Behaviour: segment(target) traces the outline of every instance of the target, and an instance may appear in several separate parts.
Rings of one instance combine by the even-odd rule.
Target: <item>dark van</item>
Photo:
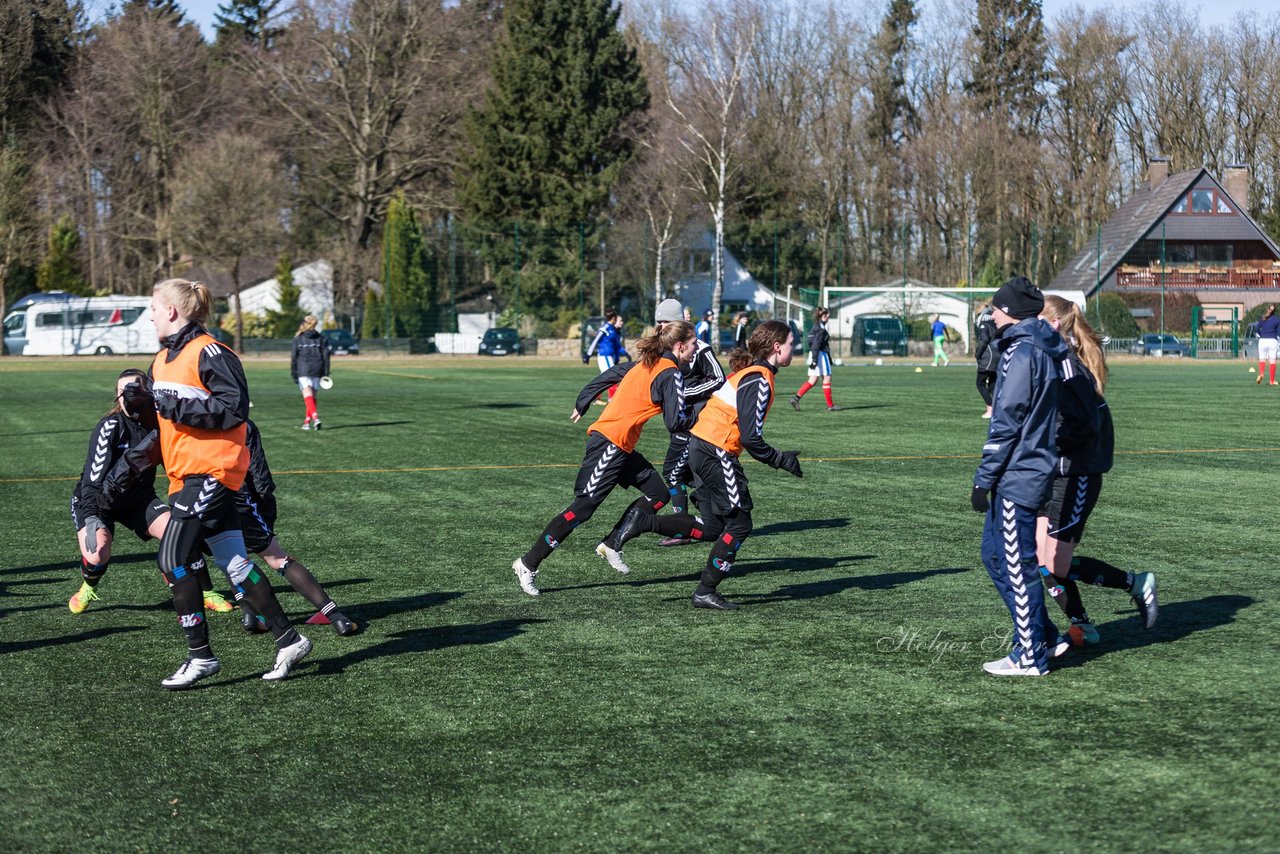
[[[857,352],[864,356],[870,355],[891,356],[906,356],[908,350],[906,328],[900,318],[891,316],[858,316],[855,321],[852,343]]]

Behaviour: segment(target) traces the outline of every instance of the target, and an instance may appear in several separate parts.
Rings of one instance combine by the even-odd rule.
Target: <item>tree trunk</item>
[[[240,275],[240,259],[237,255],[231,269],[234,295],[233,301],[235,321],[235,329],[233,345],[237,353],[243,353],[243,319],[240,295],[241,288]]]

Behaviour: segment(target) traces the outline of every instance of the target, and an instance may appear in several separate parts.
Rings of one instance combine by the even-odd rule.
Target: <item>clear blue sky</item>
[[[1261,16],[1275,13],[1279,4],[1274,0],[1182,0],[1184,6],[1194,9],[1198,8],[1200,20],[1207,25],[1227,25],[1239,12],[1254,11]],[[1106,8],[1117,8],[1131,10],[1150,5],[1153,0],[1042,0],[1046,19],[1053,20],[1065,9],[1078,5],[1087,9]],[[199,24],[206,37],[212,39],[215,12],[226,0],[179,0],[189,19]],[[111,0],[90,0],[87,4],[92,15],[99,15],[111,5]],[[873,0],[873,6],[882,5],[882,0]],[[936,0],[923,0],[927,4]]]

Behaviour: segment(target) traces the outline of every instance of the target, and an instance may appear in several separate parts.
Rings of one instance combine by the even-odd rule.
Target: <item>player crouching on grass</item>
[[[633,487],[645,495],[641,500],[655,512],[665,505],[669,494],[664,481],[646,458],[635,450],[645,422],[661,412],[668,432],[687,431],[692,421],[685,409],[683,373],[696,353],[694,326],[682,321],[667,324],[650,336],[638,340],[636,347],[639,361],[612,366],[587,385],[579,395],[569,418],[576,423],[599,395],[616,385],[617,390],[598,419],[588,430],[586,454],[575,485],[575,497],[569,507],[552,519],[529,551],[511,564],[523,591],[532,597],[540,594],[535,582],[541,563],[580,525],[589,520],[615,486]],[[596,549],[618,572],[629,572],[619,552],[606,550],[603,544]]]
[[[133,383],[147,381],[145,373],[137,369],[126,369],[117,377],[115,403],[93,430],[83,473],[72,494],[71,514],[82,556],[81,568],[82,586],[69,600],[68,607],[72,614],[82,614],[92,601],[100,601],[96,590],[107,570],[111,556],[116,521],[121,522],[144,541],[162,536],[170,518],[169,507],[154,494],[154,468],[147,477],[140,478],[127,489],[114,494],[105,489],[110,472],[119,460],[142,442],[155,426],[154,416],[149,425],[125,411],[120,399],[125,387]],[[213,589],[206,564],[202,560],[193,569],[202,589],[205,610],[223,613],[232,610],[232,605]]]
[[[1003,676],[1040,676],[1048,673],[1048,660],[1067,651],[1069,646],[1047,614],[1036,552],[1037,515],[1051,495],[1056,449],[1056,428],[1060,370],[1059,364],[1068,352],[1056,330],[1038,316],[1044,307],[1043,293],[1023,277],[1014,277],[1000,287],[992,300],[995,324],[1003,331],[997,345],[1000,355],[989,432],[970,496],[974,511],[985,513],[981,552],[984,563],[1013,620],[1013,649],[1008,656],[983,664],[985,672]]]
[[[716,588],[731,572],[738,551],[752,529],[752,500],[739,456],[745,448],[757,461],[802,477],[797,451],[777,451],[762,438],[763,423],[772,404],[776,371],[791,363],[794,341],[788,324],[770,320],[757,327],[748,340],[748,351],[736,350],[730,356],[731,375],[707,403],[690,432],[690,463],[695,477],[700,518],[683,515],[660,516],[638,501],[629,508],[619,526],[600,547],[619,553],[627,541],[643,532],[715,542],[692,598],[693,607],[726,610],[741,607],[724,599]]]
[[[236,508],[247,550],[260,556],[317,609],[317,614],[308,620],[309,624],[331,624],[339,636],[355,635],[359,627],[343,614],[305,565],[285,552],[272,530],[277,516],[274,481],[262,445],[259,431],[251,420],[246,420],[246,443],[250,456],[245,482],[236,495]],[[103,491],[107,494],[121,493],[130,489],[133,482],[141,478],[154,478],[155,467],[161,464],[158,433],[153,432],[126,454],[109,475]],[[268,631],[265,622],[245,598],[237,596],[242,612],[242,624],[247,631],[255,633]],[[221,566],[225,573],[230,567]]]
[[[1086,523],[1101,493],[1103,474],[1111,470],[1114,453],[1114,429],[1109,407],[1103,395],[1108,373],[1100,336],[1090,327],[1076,304],[1057,296],[1047,296],[1041,317],[1057,330],[1070,349],[1062,364],[1056,440],[1058,457],[1054,470],[1051,498],[1038,519],[1037,539],[1041,573],[1050,585],[1049,592],[1071,621],[1069,636],[1075,646],[1097,643],[1100,639],[1082,604],[1077,581],[1124,590],[1134,598],[1144,629],[1152,629],[1159,614],[1154,573],[1127,573],[1097,558],[1074,556]]]

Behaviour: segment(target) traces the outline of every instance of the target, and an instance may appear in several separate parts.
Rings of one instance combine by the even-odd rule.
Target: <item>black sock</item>
[[[670,506],[673,514],[686,514],[688,510],[687,486],[682,483],[669,487],[670,501]]]
[[[82,557],[81,575],[83,579],[91,588],[95,588],[101,580],[106,571],[108,566],[108,562],[104,562],[99,564],[90,564]]]
[[[1132,589],[1133,579],[1132,574],[1119,569],[1099,559],[1088,557],[1072,557],[1071,577],[1085,584],[1090,584],[1110,588],[1128,590]]]
[[[208,627],[203,608],[203,595],[196,575],[189,574],[172,583],[173,606],[188,644],[188,657],[195,659],[207,659],[214,658],[209,641]]]
[[[324,589],[304,565],[295,559],[287,557],[286,562],[280,573],[293,588],[297,592],[305,598],[318,610],[326,614],[333,610],[334,604]]]
[[[524,565],[530,570],[536,570],[542,561],[566,539],[575,527],[572,510],[566,510],[552,519],[533,546],[521,559]]]
[[[270,585],[254,567],[249,572],[248,576],[239,584],[240,590],[274,637],[277,647],[282,648],[297,642],[300,637],[285,615]]]
[[[701,572],[699,584],[695,590],[695,595],[706,595],[715,591],[721,581],[729,575],[729,573],[715,568],[709,565]]]
[[[202,556],[192,563],[192,568],[195,575],[199,581],[202,592],[215,590],[214,589],[208,568],[207,562]]]
[[[701,540],[711,539],[714,535],[708,536],[697,518],[686,514],[670,515],[654,516],[648,531],[667,537]]]

